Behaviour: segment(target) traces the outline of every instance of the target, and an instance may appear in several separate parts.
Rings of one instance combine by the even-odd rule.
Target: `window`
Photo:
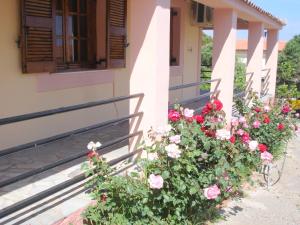
[[[42,72],[52,72],[70,70],[105,68],[118,68],[125,67],[126,27],[126,0],[27,0],[22,0],[22,62],[23,72],[27,73]]]
[[[93,68],[96,64],[96,51],[88,45],[92,45],[96,40],[96,27],[95,23],[96,9],[94,0],[69,0],[65,1],[61,0],[56,0],[55,8],[56,6],[55,15],[55,58],[58,70],[85,68]]]
[[[180,9],[178,8],[171,8],[170,13],[171,13],[170,18],[170,65],[173,66],[177,66],[179,65],[180,57]]]

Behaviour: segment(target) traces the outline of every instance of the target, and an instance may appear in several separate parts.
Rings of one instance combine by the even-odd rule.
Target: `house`
[[[100,123],[104,126],[106,121],[113,122],[121,118],[129,120],[128,134],[135,133],[140,136],[130,135],[118,140],[129,140],[129,152],[134,151],[141,138],[141,134],[150,128],[166,125],[169,104],[200,97],[199,87],[201,66],[201,42],[203,29],[213,29],[213,60],[211,94],[218,92],[219,99],[223,102],[228,122],[231,118],[233,101],[233,87],[236,50],[237,30],[246,28],[249,32],[247,73],[253,74],[249,80],[253,91],[261,93],[261,74],[263,69],[269,68],[269,75],[266,92],[270,98],[274,97],[275,91],[278,51],[278,33],[285,24],[281,20],[247,0],[12,0],[1,0],[0,5],[0,26],[2,30],[0,36],[0,66],[1,70],[0,95],[0,148],[1,172],[0,222],[10,215],[43,199],[77,181],[82,181],[81,177],[69,180],[56,179],[59,183],[55,187],[44,181],[45,189],[37,192],[31,188],[32,178],[65,163],[84,156],[85,152],[74,155],[72,148],[65,152],[65,158],[60,158],[48,165],[38,163],[55,156],[47,151],[43,152],[36,146],[71,135],[73,130],[82,131]],[[25,172],[17,175],[14,167],[4,165],[12,159],[8,157],[17,152],[21,157],[11,164]],[[34,171],[22,167],[22,161],[31,160]],[[265,32],[267,33],[266,42],[266,64],[262,65]],[[57,143],[56,148],[64,147]],[[32,148],[29,155],[28,147]],[[23,187],[25,192],[19,192]],[[26,177],[26,184],[22,183]],[[110,145],[116,142],[109,141]]]
[[[236,51],[237,56],[241,59],[241,63],[242,61],[245,65],[247,62],[247,57],[248,45],[248,41],[243,39],[241,39],[237,41],[236,47],[237,53]],[[263,60],[263,64],[264,66],[266,62],[267,50],[267,43],[265,39],[264,42],[264,49]],[[286,41],[279,41],[278,44],[278,51],[281,52],[283,51],[286,45]]]

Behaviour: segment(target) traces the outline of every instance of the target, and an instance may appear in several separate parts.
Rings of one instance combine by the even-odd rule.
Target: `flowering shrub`
[[[115,172],[96,151],[100,144],[90,143],[88,147],[90,151],[88,154],[89,162],[85,168],[87,174],[92,176],[89,185],[93,198],[97,203],[88,208],[85,213],[86,221],[90,224],[103,224],[107,225],[124,224],[134,224],[138,225],[147,224],[167,225],[171,224],[203,224],[206,220],[214,219],[216,210],[223,200],[237,193],[240,189],[240,185],[244,180],[249,178],[253,170],[257,170],[262,163],[270,163],[273,158],[273,147],[269,141],[274,139],[267,134],[271,129],[275,129],[277,133],[275,138],[284,137],[283,133],[290,136],[290,124],[287,120],[289,113],[288,107],[284,106],[280,112],[281,121],[276,113],[278,109],[264,108],[259,104],[255,104],[252,109],[242,106],[249,111],[239,118],[233,118],[231,131],[226,129],[225,114],[222,110],[223,106],[219,100],[215,99],[207,103],[200,114],[195,114],[194,110],[182,108],[178,106],[168,114],[170,125],[150,130],[143,144],[143,151],[138,164],[139,170],[131,173],[127,176],[110,176]]]
[[[276,158],[283,154],[284,149],[286,144],[293,136],[295,129],[297,129],[296,121],[292,115],[292,110],[288,103],[282,100],[275,101],[272,105],[262,103],[256,96],[251,96],[253,104],[251,108],[245,105],[243,100],[238,100],[238,108],[240,112],[244,117],[249,125],[242,130],[249,133],[251,137],[259,142],[259,149],[262,153],[267,151],[272,154]]]

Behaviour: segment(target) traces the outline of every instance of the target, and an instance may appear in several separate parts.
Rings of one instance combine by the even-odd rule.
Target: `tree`
[[[202,65],[208,66],[212,65],[212,54],[213,44],[212,37],[209,36],[203,33],[202,45],[201,50],[201,57]]]
[[[280,97],[288,98],[291,97],[297,97],[300,95],[299,91],[300,63],[300,35],[296,35],[293,39],[288,42],[284,50],[280,53],[279,57],[278,68],[278,83],[276,91],[279,98]]]

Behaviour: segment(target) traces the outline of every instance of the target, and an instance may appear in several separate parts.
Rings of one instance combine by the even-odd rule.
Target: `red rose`
[[[231,136],[229,140],[233,145],[236,141],[236,140],[235,136]]]
[[[284,114],[288,114],[291,110],[289,106],[290,105],[284,105],[282,108],[282,113]]]
[[[277,129],[280,131],[284,130],[285,127],[284,124],[280,123],[279,125],[278,123]]]
[[[244,143],[248,143],[250,140],[250,135],[249,134],[245,132],[242,136],[242,140]]]
[[[212,138],[216,137],[216,135],[215,131],[210,130],[206,130],[205,133],[206,136],[209,137],[214,137]]]
[[[268,147],[264,144],[259,144],[258,147],[259,151],[262,153],[268,150]]]
[[[254,110],[254,111],[258,113],[262,111],[261,110],[259,107],[255,107]]]
[[[198,124],[202,124],[204,121],[204,117],[201,115],[195,115],[194,117]]]
[[[90,160],[91,159],[97,156],[98,155],[96,151],[92,151],[92,150],[88,152],[87,156]]]
[[[214,109],[213,108],[212,102],[211,104],[209,101],[206,105],[206,107],[210,110]]]
[[[180,113],[178,111],[174,110],[170,110],[168,115],[168,119],[173,122],[176,122],[180,120]]]
[[[215,110],[220,111],[222,110],[223,106],[222,102],[217,99],[216,98],[213,102],[213,103]]]
[[[263,121],[264,123],[269,124],[271,121],[269,117],[267,116],[266,116]]]
[[[212,103],[208,102],[204,107],[202,111],[202,115],[205,115],[209,113],[213,108],[213,107]]]
[[[201,128],[202,133],[203,131],[204,133],[207,129],[207,127],[203,126]]]

